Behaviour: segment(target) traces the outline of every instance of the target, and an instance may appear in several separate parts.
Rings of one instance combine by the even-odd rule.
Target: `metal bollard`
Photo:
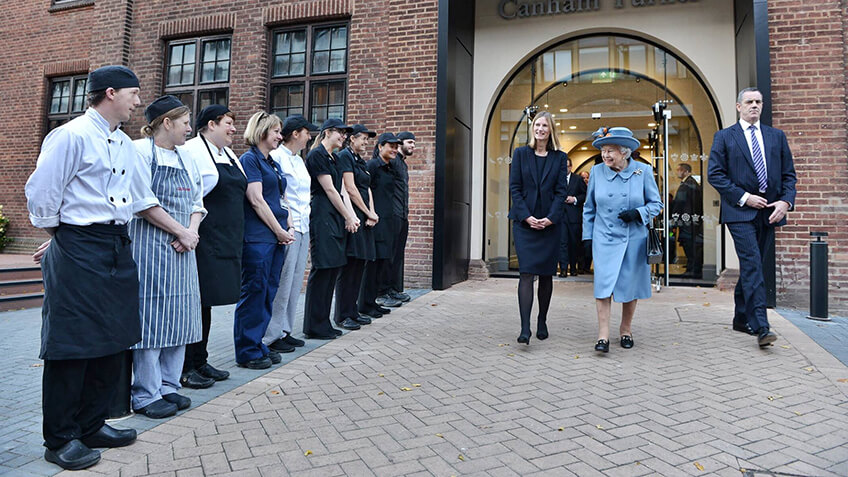
[[[810,242],[810,315],[806,318],[821,321],[831,321],[828,315],[828,246],[826,242],[822,241],[822,237],[828,237],[828,232],[810,232],[810,235],[817,240]]]

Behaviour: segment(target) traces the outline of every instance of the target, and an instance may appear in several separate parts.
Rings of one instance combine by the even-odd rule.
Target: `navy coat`
[[[565,204],[564,207],[565,220],[562,221],[569,224],[582,224],[582,218],[583,206],[585,202],[587,190],[587,186],[582,177],[573,172],[566,186],[566,197],[570,196],[574,196],[577,202],[574,204]]]
[[[721,198],[720,223],[748,222],[754,220],[759,210],[744,205],[739,207],[738,202],[745,192],[763,196],[770,203],[779,200],[787,201],[792,207],[795,202],[795,185],[797,181],[791,152],[785,134],[781,130],[760,124],[764,145],[768,183],[765,194],[758,193],[759,185],[750,151],[742,128],[738,122],[733,125],[715,133],[709,159],[708,172],[708,181],[719,193]],[[774,225],[781,226],[786,224],[785,217]]]
[[[563,208],[566,195],[567,155],[561,151],[549,151],[541,171],[537,170],[534,150],[528,146],[521,146],[514,151],[510,169],[510,190],[512,205],[508,216],[513,222],[513,236],[519,263],[519,272],[540,275],[554,275],[556,271],[560,235],[557,225],[563,221]],[[530,215],[539,219],[548,218],[554,225],[540,231],[532,229],[525,221]]]

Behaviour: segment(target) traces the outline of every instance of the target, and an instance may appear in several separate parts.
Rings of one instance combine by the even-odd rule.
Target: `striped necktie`
[[[755,170],[757,176],[760,192],[765,192],[767,188],[767,177],[764,158],[758,141],[755,133],[757,129],[755,125],[751,125],[749,129],[751,136],[751,143],[753,155],[753,159]]]

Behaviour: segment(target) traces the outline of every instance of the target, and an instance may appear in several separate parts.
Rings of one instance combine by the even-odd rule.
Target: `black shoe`
[[[331,340],[335,339],[337,335],[335,333],[331,333],[326,335],[313,334],[309,333],[305,333],[305,337],[308,339],[323,340]]]
[[[191,399],[187,397],[174,392],[162,396],[162,399],[177,406],[177,410],[183,410],[189,408],[191,405]]]
[[[384,314],[376,310],[369,310],[367,311],[361,311],[360,314],[367,317],[375,319],[381,318]]]
[[[268,347],[271,351],[279,353],[287,353],[294,352],[296,348],[292,345],[286,342],[284,338],[280,338],[271,343]]]
[[[268,354],[266,356],[271,362],[273,364],[279,364],[282,360],[280,353],[272,350],[269,350]]]
[[[79,470],[87,468],[94,465],[99,462],[101,455],[99,451],[93,450],[88,447],[79,440],[75,439],[70,441],[58,449],[54,450],[46,449],[44,456],[45,460],[55,464],[67,470]]]
[[[357,330],[361,329],[361,325],[358,322],[351,318],[346,318],[340,323],[336,323],[336,326],[339,326],[347,330]]]
[[[381,298],[383,298],[383,303],[381,304],[383,307],[396,308],[401,306],[402,302],[399,300],[393,298],[389,295],[385,295]]]
[[[335,328],[331,328],[331,333],[338,337],[338,336],[342,336],[344,333],[340,330]]]
[[[90,448],[113,448],[126,446],[136,441],[137,433],[135,429],[117,429],[112,427],[105,423],[100,429],[93,434],[80,440],[84,445]]]
[[[375,302],[378,306],[382,306],[385,300],[385,295],[380,295],[375,298]]]
[[[576,270],[572,270],[570,273],[571,276],[576,276],[574,277],[578,276],[578,272]]]
[[[203,389],[211,387],[215,383],[214,379],[201,375],[198,370],[193,369],[182,374],[180,378],[180,383],[183,387],[195,389]]]
[[[628,349],[633,348],[634,344],[634,342],[631,335],[623,335],[620,339],[620,344],[622,348]]]
[[[358,324],[363,325],[368,325],[372,323],[372,321],[369,317],[361,315],[357,315],[356,317],[353,317],[353,320],[357,322]]]
[[[213,367],[207,363],[197,368],[197,372],[202,376],[213,379],[215,381],[222,381],[227,379],[230,375],[229,371],[219,370]]]
[[[389,314],[391,313],[391,309],[384,306],[381,306],[379,305],[374,309],[378,312],[384,315]]]
[[[594,348],[597,351],[608,353],[609,351],[609,340],[600,339],[596,344]]]
[[[564,278],[568,276],[568,275],[566,271],[561,270],[558,274],[558,275],[560,278]]]
[[[548,330],[546,324],[546,322],[542,321],[540,321],[537,326],[537,333],[536,335],[539,340],[544,340],[548,338],[549,336]]]
[[[267,357],[258,358],[244,363],[237,363],[237,366],[250,369],[258,370],[265,369],[269,368],[272,364],[271,358]]]
[[[529,345],[530,339],[532,333],[528,331],[525,335],[525,333],[521,333],[517,339],[517,342]]]
[[[289,333],[284,337],[282,339],[283,341],[288,344],[295,347],[301,347],[305,345],[305,341],[295,338]]]
[[[142,408],[134,410],[137,413],[153,419],[161,419],[175,415],[178,410],[177,405],[167,401],[162,398]]]
[[[745,333],[749,335],[756,335],[756,334],[753,329],[752,330],[749,324],[741,325],[733,324],[733,330],[736,331]]]
[[[409,302],[412,298],[407,294],[402,292],[392,291],[389,295],[390,297],[403,303]]]
[[[760,348],[764,348],[770,346],[773,342],[777,340],[777,335],[766,328],[762,329],[758,335],[758,344]]]

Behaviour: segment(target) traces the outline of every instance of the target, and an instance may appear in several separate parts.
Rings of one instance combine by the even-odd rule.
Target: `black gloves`
[[[621,212],[617,217],[627,223],[634,221],[638,221],[641,222],[641,215],[637,209],[632,209]]]

